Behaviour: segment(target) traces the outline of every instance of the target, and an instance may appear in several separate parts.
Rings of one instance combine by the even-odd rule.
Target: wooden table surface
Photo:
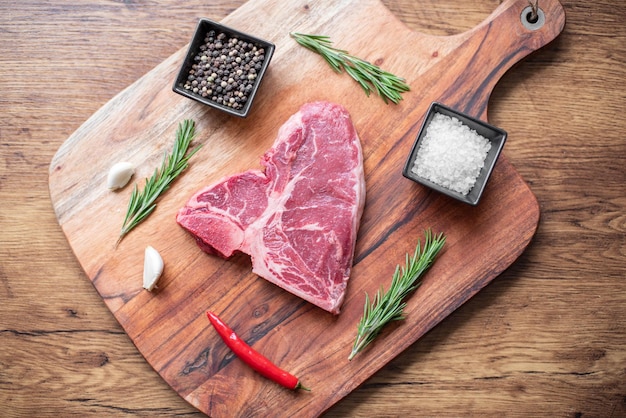
[[[528,183],[540,202],[541,218],[538,230],[528,249],[505,273],[325,414],[329,416],[576,416],[613,417],[626,416],[626,134],[626,84],[626,3],[610,0],[591,2],[564,1],[567,23],[559,38],[512,69],[498,84],[490,101],[490,122],[509,132],[505,154]],[[1,1],[0,7],[0,415],[9,417],[50,416],[202,416],[175,393],[143,359],[84,275],[56,220],[48,195],[48,168],[54,154],[67,137],[109,99],[187,43],[199,16],[220,20],[242,4],[244,0],[202,1],[27,1]],[[496,0],[425,2],[385,0],[385,4],[411,28],[426,33],[449,35],[475,27],[499,4]]]

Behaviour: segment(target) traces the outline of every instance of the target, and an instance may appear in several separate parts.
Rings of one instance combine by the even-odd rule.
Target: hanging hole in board
[[[524,8],[521,14],[521,21],[523,26],[530,30],[537,30],[541,28],[545,23],[545,15],[541,8],[537,8],[535,14],[532,6],[527,6],[529,7]]]

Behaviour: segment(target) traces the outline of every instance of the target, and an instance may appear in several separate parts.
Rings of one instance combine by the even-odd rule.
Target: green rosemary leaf
[[[405,298],[421,285],[421,277],[432,264],[445,243],[445,236],[441,233],[434,237],[429,229],[425,233],[424,245],[422,249],[419,239],[414,254],[410,257],[408,252],[405,257],[405,263],[404,267],[396,266],[389,290],[385,293],[384,287],[379,288],[372,303],[368,294],[365,295],[364,313],[357,327],[357,335],[348,359],[350,360],[371,343],[388,323],[404,319]]]
[[[347,51],[339,49],[333,47],[329,37],[323,35],[305,34],[294,32],[289,34],[301,45],[308,49],[321,55],[330,66],[337,72],[344,70],[358,83],[368,96],[372,90],[376,91],[379,96],[387,103],[390,101],[397,105],[402,98],[401,93],[407,92],[411,89],[404,79],[381,69],[380,67],[362,59],[350,55]]]
[[[345,66],[345,70],[353,79],[357,81],[368,97],[372,90],[370,86],[371,81],[366,73],[365,75],[356,68],[349,66]]]
[[[179,124],[176,134],[176,140],[174,146],[170,155],[165,154],[159,169],[155,169],[151,177],[146,180],[143,190],[139,191],[137,184],[133,188],[121,231],[117,242],[119,243],[130,231],[148,217],[156,208],[156,200],[169,188],[171,184],[188,166],[188,160],[201,148],[201,144],[189,152],[188,150],[190,145],[195,136],[195,122],[188,119]]]

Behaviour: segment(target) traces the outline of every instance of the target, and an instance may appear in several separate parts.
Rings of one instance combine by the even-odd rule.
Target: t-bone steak
[[[251,255],[253,272],[269,281],[333,314],[340,312],[352,266],[358,229],[365,199],[365,185],[361,144],[348,112],[340,105],[327,102],[316,102],[303,105],[279,130],[274,145],[260,158],[264,170],[253,169],[227,177],[212,185],[199,190],[177,214],[177,222],[193,236],[204,251],[227,258],[239,251]]]

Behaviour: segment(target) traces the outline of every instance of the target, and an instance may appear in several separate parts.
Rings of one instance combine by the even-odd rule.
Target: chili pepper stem
[[[311,389],[303,385],[302,384],[299,380],[294,390],[302,390],[310,392],[311,390]]]

